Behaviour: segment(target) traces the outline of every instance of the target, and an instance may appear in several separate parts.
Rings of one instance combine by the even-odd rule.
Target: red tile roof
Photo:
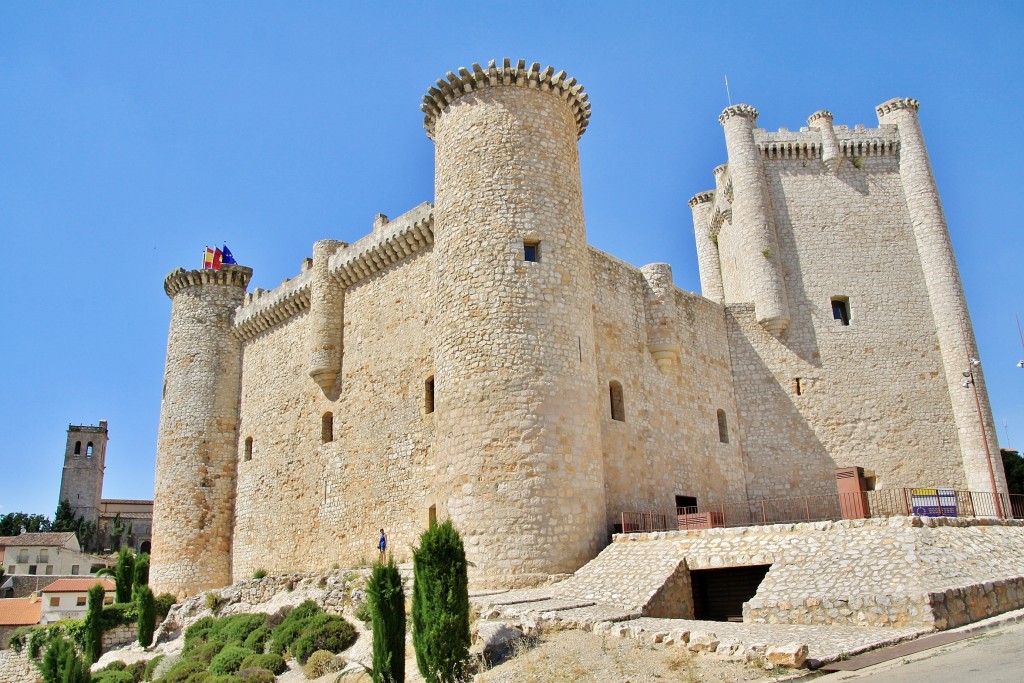
[[[37,598],[9,598],[0,600],[0,626],[21,626],[39,624],[41,601]]]
[[[8,547],[15,546],[53,546],[62,547],[67,543],[75,536],[74,532],[45,532],[43,533],[23,533],[18,536],[14,536],[2,537],[2,544]]]
[[[103,586],[105,591],[115,591],[115,582],[107,578],[85,577],[83,578],[62,578],[55,581],[42,589],[43,593],[86,592],[92,588],[95,584],[99,583]]]

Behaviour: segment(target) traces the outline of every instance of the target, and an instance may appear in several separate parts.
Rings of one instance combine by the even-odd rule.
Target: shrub
[[[405,667],[405,599],[401,576],[393,560],[389,559],[387,564],[376,564],[367,585],[367,604],[370,608],[373,636],[372,676],[374,683],[400,683],[404,681]]]
[[[136,683],[132,673],[126,670],[112,670],[108,668],[93,675],[92,679],[92,683]]]
[[[133,580],[134,576],[135,559],[134,555],[128,547],[121,547],[115,568],[116,598],[116,603],[127,603],[131,601]]]
[[[44,683],[62,683],[66,661],[66,657],[69,652],[74,653],[74,646],[68,641],[62,638],[55,638],[50,643],[38,667],[42,676]]]
[[[86,615],[84,619],[85,655],[86,663],[91,664],[98,660],[102,652],[102,640],[103,626],[101,616],[105,592],[103,586],[97,583],[88,592],[88,601]]]
[[[322,612],[316,603],[311,600],[307,600],[289,612],[281,622],[273,628],[270,649],[272,653],[281,654],[285,652],[298,637],[306,627],[309,620]]]
[[[271,629],[265,625],[261,625],[250,633],[244,640],[244,645],[255,653],[260,654],[264,652],[266,648],[266,644],[270,637]]]
[[[61,683],[91,683],[91,678],[89,670],[89,664],[77,655],[73,649],[66,653]]]
[[[152,681],[154,678],[154,672],[159,665],[164,659],[166,655],[159,655],[148,661],[145,666],[145,669],[142,680],[145,681]]]
[[[148,553],[140,553],[135,559],[133,574],[133,591],[137,591],[142,586],[148,585],[150,561],[150,557]]]
[[[319,614],[309,620],[307,628],[293,642],[289,648],[292,655],[297,659],[300,664],[305,664],[309,656],[317,650],[325,650],[335,653],[340,652],[350,647],[357,637],[355,629],[350,623],[341,616],[325,614]]]
[[[147,666],[147,662],[144,660],[139,660],[127,666],[126,670],[133,674],[133,682],[138,683],[142,682]]]
[[[235,680],[239,683],[274,683],[276,679],[275,675],[270,670],[259,668],[244,668],[235,674]]]
[[[155,599],[151,590],[148,585],[143,584],[136,589],[138,612],[137,636],[139,644],[143,647],[147,647],[152,644],[156,621],[156,610]]]
[[[16,628],[12,631],[8,639],[8,646],[12,649],[19,653],[23,650],[24,646],[26,645],[31,634],[37,627],[32,626],[24,626]]]
[[[176,603],[176,598],[173,594],[167,593],[162,593],[156,597],[157,615],[159,619],[164,619],[172,606]]]
[[[427,683],[448,683],[461,680],[466,669],[470,639],[467,565],[462,540],[449,519],[443,523],[433,525],[420,536],[420,547],[414,550],[414,583],[412,604],[413,640],[418,668]]]
[[[311,654],[303,668],[303,673],[307,679],[316,679],[326,674],[340,670],[342,668],[336,660],[336,656],[332,653],[325,650],[318,650]]]
[[[255,571],[253,575],[253,579],[264,579],[267,575],[267,571],[261,568]]]
[[[159,679],[160,683],[186,683],[194,674],[206,673],[207,669],[207,665],[201,662],[188,659],[184,659],[176,663],[167,670]]]
[[[206,608],[215,613],[219,612],[220,609],[223,604],[223,600],[220,594],[214,591],[211,591],[205,594],[204,603]]]
[[[284,673],[288,669],[284,659],[279,655],[271,653],[266,654],[251,654],[243,660],[240,666],[240,670],[252,668],[258,668],[268,670],[277,675]]]
[[[353,613],[356,618],[365,623],[368,624],[372,621],[372,611],[368,601],[363,601],[358,604]]]
[[[176,654],[171,654],[162,657],[154,666],[151,675],[151,681],[159,681],[166,675],[169,670],[179,663],[182,659],[180,655]]]
[[[251,614],[238,614],[218,619],[214,622],[208,637],[210,641],[214,640],[227,643],[245,641],[248,636],[266,624],[266,615],[262,613],[253,613]]]
[[[252,651],[239,644],[228,644],[211,660],[209,668],[210,672],[217,675],[232,674],[238,671],[245,658],[252,654]]]
[[[104,631],[112,629],[120,626],[127,626],[135,624],[138,618],[138,607],[134,602],[128,603],[117,603],[103,607],[100,617],[102,627]]]
[[[208,666],[216,656],[225,648],[226,644],[221,642],[214,641],[200,644],[194,647],[187,653],[182,652],[186,658],[195,661],[199,661]]]

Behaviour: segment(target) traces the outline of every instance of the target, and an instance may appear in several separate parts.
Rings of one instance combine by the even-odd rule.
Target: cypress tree
[[[123,547],[119,550],[117,563],[115,569],[116,591],[116,603],[126,603],[131,601],[135,560],[134,555],[128,547]]]
[[[74,654],[74,647],[70,642],[59,636],[52,639],[41,661],[38,666],[44,683],[62,683],[64,671],[67,665],[67,657],[69,653]]]
[[[135,557],[132,590],[134,596],[144,586],[148,586],[150,556],[146,553],[141,553]]]
[[[371,611],[373,640],[373,665],[371,673],[374,683],[404,683],[405,663],[405,626],[404,593],[401,576],[392,558],[386,564],[376,563],[367,586],[367,596]]]
[[[418,669],[428,683],[454,683],[463,679],[467,662],[470,642],[467,564],[461,538],[449,520],[439,525],[433,525],[421,535],[419,548],[414,549],[414,581],[412,611],[413,625],[413,640]]]
[[[102,584],[97,583],[88,592],[87,612],[84,620],[85,654],[87,664],[91,664],[97,661],[102,653],[102,637],[103,629],[101,620],[105,591]]]
[[[144,584],[136,588],[136,597],[138,612],[137,633],[139,644],[143,647],[147,647],[152,644],[156,620],[156,607],[154,595],[148,585]]]

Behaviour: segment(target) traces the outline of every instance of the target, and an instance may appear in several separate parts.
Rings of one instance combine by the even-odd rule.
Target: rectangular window
[[[539,262],[540,258],[540,250],[539,241],[524,241],[524,260],[528,262]]]
[[[677,514],[687,514],[695,512],[697,507],[697,498],[692,496],[676,495],[675,498],[677,510]]]
[[[108,596],[104,598],[104,605],[110,605],[114,603],[114,597],[112,596]]]
[[[37,566],[35,565],[29,565],[28,570],[28,574],[31,575],[36,575],[37,571]]]
[[[424,410],[426,414],[434,413],[434,407],[435,387],[434,376],[431,376],[424,381]]]
[[[40,550],[38,557],[38,562],[44,564],[49,562],[48,551],[46,550]]]
[[[72,565],[71,570],[71,574],[74,575],[78,575],[80,572],[80,566],[76,564],[77,565]]]
[[[45,570],[45,575],[52,575],[53,571],[53,566],[51,565],[46,565]]]
[[[29,563],[29,555],[27,550],[19,550],[17,562],[20,563]]]
[[[849,299],[845,297],[833,297],[831,300],[832,311],[834,320],[839,321],[842,326],[848,326],[850,323],[850,312]]]
[[[10,575],[14,575],[16,572],[16,565],[9,565],[8,568],[8,572],[6,572]]]
[[[87,600],[86,596],[80,596],[76,597],[76,606],[79,607],[85,607],[87,602]]]
[[[59,606],[59,600],[60,600],[59,596],[57,597],[51,597],[49,601],[49,606],[51,607],[55,607]]]

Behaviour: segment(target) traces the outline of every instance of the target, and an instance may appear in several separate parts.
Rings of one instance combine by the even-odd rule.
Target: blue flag
[[[231,264],[238,265],[232,254],[225,243],[222,250],[222,264]]]

